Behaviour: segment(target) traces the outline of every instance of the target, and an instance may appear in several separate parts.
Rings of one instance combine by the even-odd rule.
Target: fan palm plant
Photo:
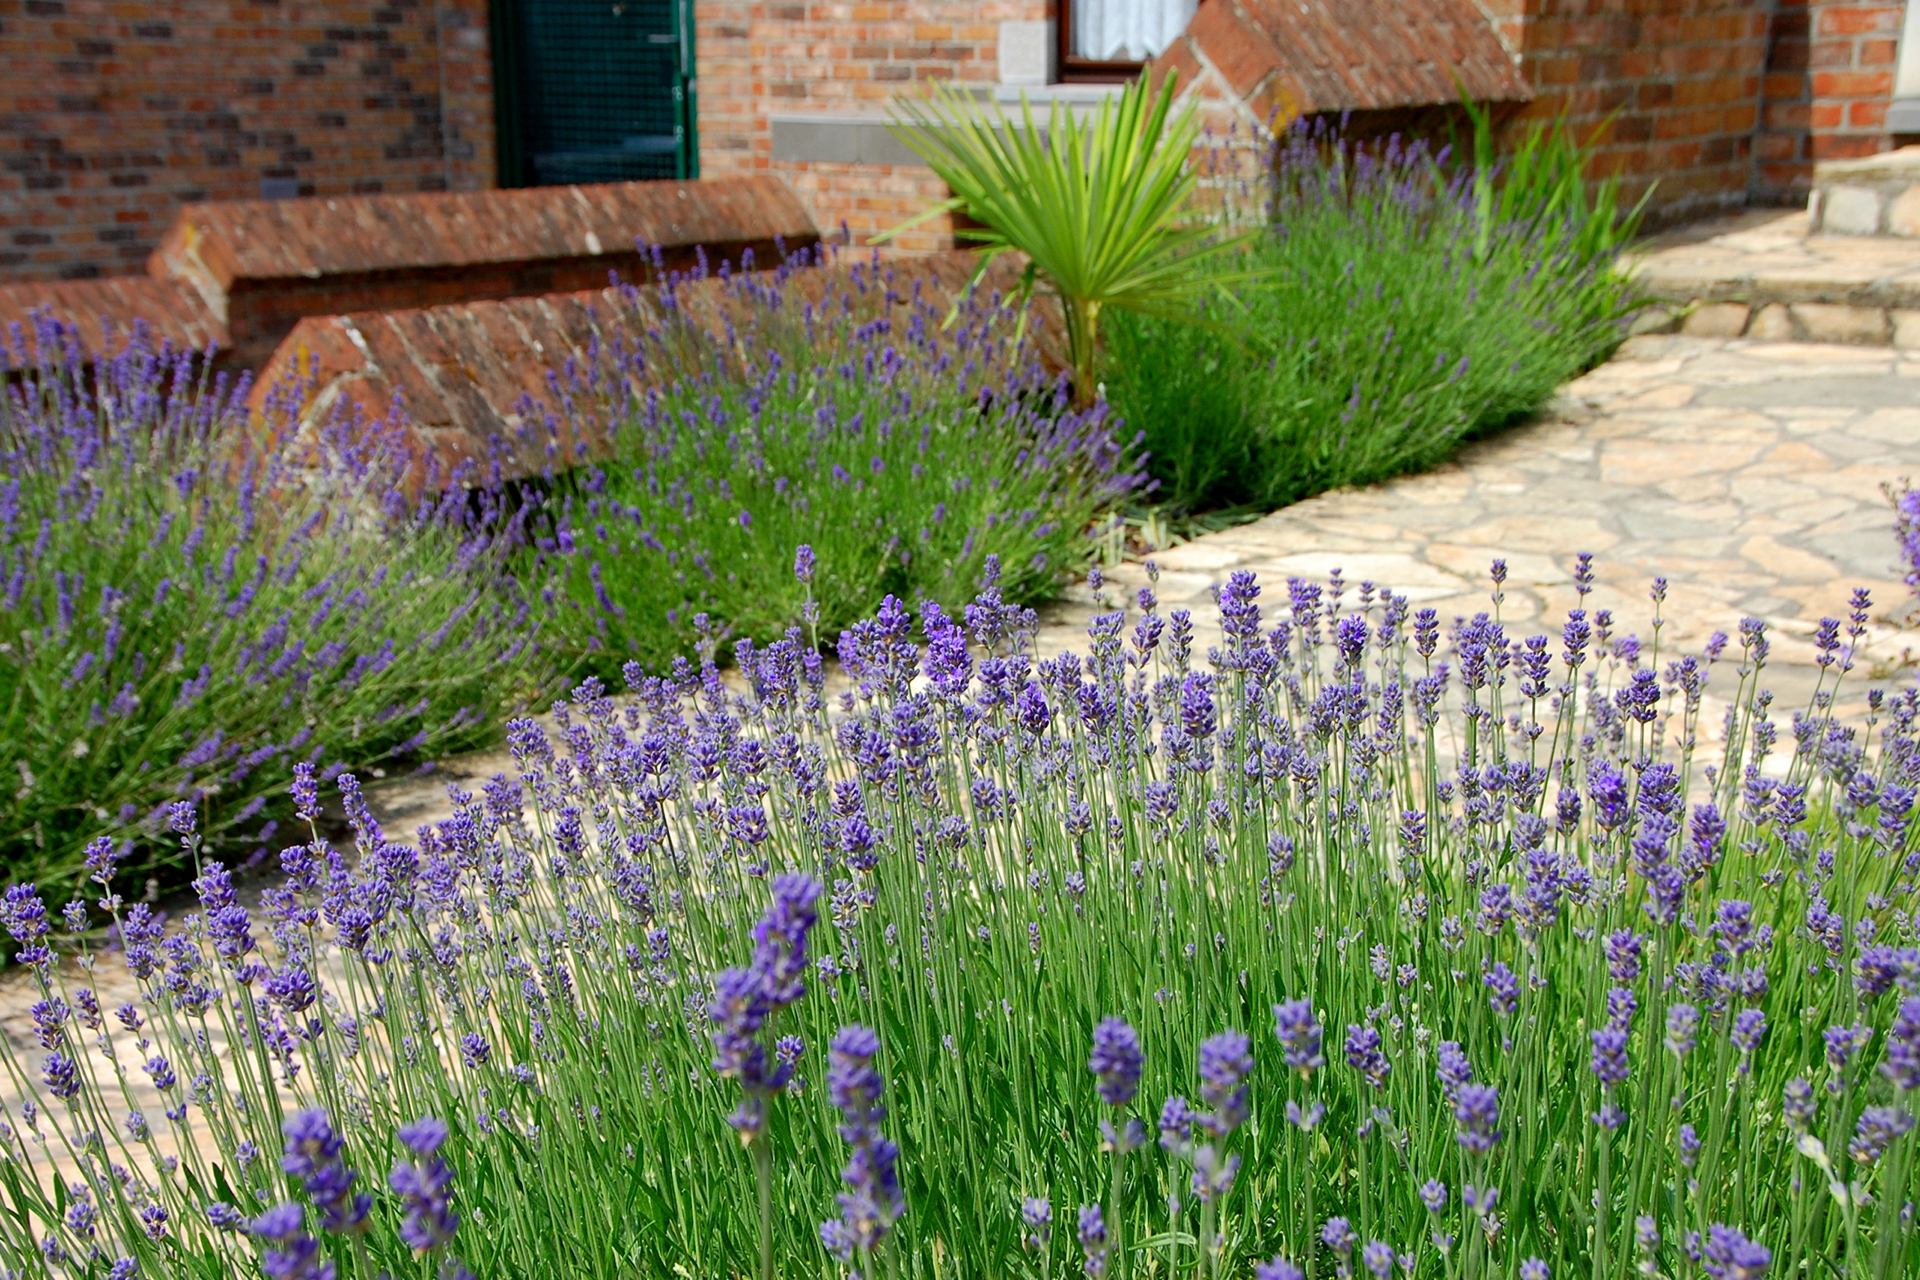
[[[1069,365],[1077,400],[1083,406],[1094,401],[1100,315],[1108,307],[1155,316],[1197,320],[1197,304],[1205,294],[1259,273],[1238,252],[1253,233],[1233,234],[1199,216],[1191,201],[1198,182],[1190,160],[1197,133],[1194,104],[1174,112],[1175,76],[1167,75],[1157,90],[1142,76],[1116,98],[1103,102],[1089,123],[1055,100],[1045,130],[1036,127],[1031,103],[1022,95],[1021,122],[1015,126],[993,105],[941,84],[925,99],[898,99],[895,131],[947,185],[953,195],[876,238],[883,241],[943,213],[961,213],[979,226],[957,230],[956,237],[984,246],[975,281],[994,257],[1017,250],[1028,258],[1018,293],[1023,303],[1036,287],[1059,296],[1065,318]]]

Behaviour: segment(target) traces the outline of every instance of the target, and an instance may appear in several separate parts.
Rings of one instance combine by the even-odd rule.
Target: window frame
[[[1105,84],[1126,83],[1138,76],[1147,64],[1142,61],[1100,61],[1078,57],[1072,53],[1072,6],[1075,0],[1057,0],[1056,25],[1057,44],[1056,55],[1059,82],[1067,84]]]

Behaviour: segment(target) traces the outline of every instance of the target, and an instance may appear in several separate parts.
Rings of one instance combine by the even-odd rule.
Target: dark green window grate
[[[501,183],[510,187],[697,177],[692,73],[692,0],[495,0],[493,8]]]

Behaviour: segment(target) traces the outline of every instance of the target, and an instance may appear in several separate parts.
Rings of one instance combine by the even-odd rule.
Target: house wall
[[[494,185],[494,140],[485,0],[316,0],[0,0],[0,279],[71,279],[138,272],[180,203],[200,200],[479,188]]]
[[[52,280],[138,272],[179,203],[195,200],[487,188],[494,184],[494,126],[486,0],[0,0],[0,280]],[[1596,135],[1600,171],[1619,174],[1631,198],[1656,180],[1655,217],[1666,222],[1757,201],[1803,199],[1814,160],[1876,152],[1896,140],[1888,124],[1903,0],[1476,0],[1536,95],[1520,120],[1565,119],[1581,136]],[[945,79],[989,94],[1004,78],[1032,78],[1036,37],[1014,51],[999,48],[1003,22],[1038,27],[1054,15],[1054,0],[696,0],[700,159],[703,173],[774,172],[793,184],[825,231],[844,225],[857,242],[901,221],[947,193],[884,128],[891,96]],[[953,243],[945,218],[900,239],[901,248],[925,251]],[[1201,15],[1229,6],[1244,17],[1281,0],[1205,0]]]
[[[1821,160],[1858,158],[1887,149],[1894,141],[1887,116],[1894,92],[1896,63],[1905,5],[1898,0],[1865,3],[1830,0],[1778,0],[1770,22],[1770,45],[1754,192],[1756,199],[1770,203],[1800,203],[1810,190],[1813,163]]]
[[[889,142],[882,126],[891,97],[943,80],[984,89],[1000,80],[999,35],[1002,21],[1044,20],[1053,7],[1045,0],[885,0],[869,3],[829,0],[702,0],[695,12],[702,174],[759,170],[777,172],[808,200],[824,232],[844,226],[857,243],[947,196],[943,183]],[[951,220],[943,218],[899,239],[901,249],[928,250],[952,246]],[[861,158],[861,145],[884,162]]]
[[[1483,0],[1536,96],[1508,127],[1564,119],[1577,136],[1596,143],[1596,174],[1618,176],[1630,202],[1654,187],[1648,206],[1653,222],[1672,222],[1744,205],[1753,177],[1755,131],[1759,122],[1771,0]]]

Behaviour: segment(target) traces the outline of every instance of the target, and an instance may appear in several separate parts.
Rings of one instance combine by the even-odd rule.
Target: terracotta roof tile
[[[1532,93],[1488,19],[1471,0],[1203,0],[1182,38],[1156,62],[1156,71],[1193,65],[1196,54],[1216,68],[1228,88],[1243,99],[1267,101],[1289,114],[1385,109],[1455,102],[1464,94],[1479,101],[1525,101]]]

